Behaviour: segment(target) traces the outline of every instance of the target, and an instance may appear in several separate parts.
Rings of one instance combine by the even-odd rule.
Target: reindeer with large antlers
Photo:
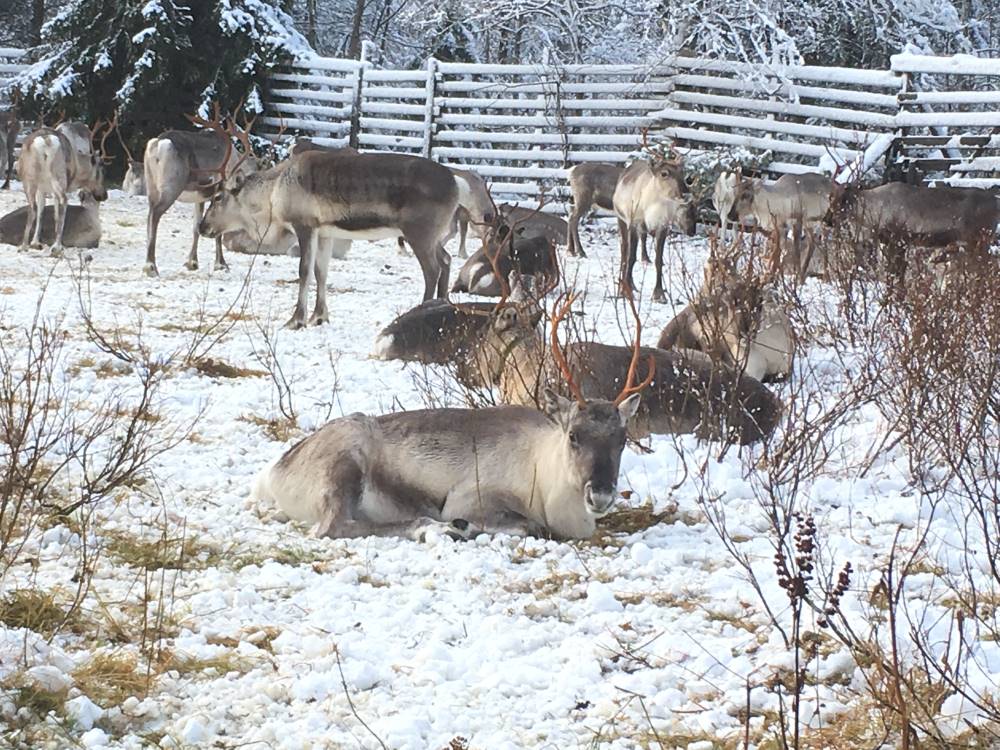
[[[103,165],[104,145],[109,131],[104,132],[100,145],[101,155],[93,152],[93,139],[106,125],[99,121],[92,130],[80,122],[62,122],[55,129],[44,127],[36,130],[25,139],[18,162],[18,174],[28,201],[28,210],[21,245],[23,251],[29,246],[29,238],[33,247],[41,247],[42,226],[46,199],[50,194],[54,199],[54,240],[50,250],[54,256],[63,252],[63,240],[69,192],[75,190],[85,190],[97,201],[104,201],[108,196],[103,183]]]
[[[146,189],[148,198],[146,275],[158,276],[156,261],[156,240],[159,223],[164,213],[177,201],[194,203],[194,228],[191,248],[185,267],[190,270],[198,269],[197,251],[200,225],[205,205],[230,176],[255,170],[249,138],[250,120],[241,129],[232,117],[226,122],[217,103],[211,121],[193,114],[187,118],[202,129],[196,132],[169,130],[147,142],[143,163]],[[216,270],[228,268],[223,255],[221,236],[216,238],[215,266]],[[235,165],[229,163],[234,150],[232,141],[235,136],[243,146],[244,152]]]
[[[652,434],[676,434],[693,433],[703,438],[730,440],[744,445],[767,437],[775,428],[782,409],[776,397],[760,382],[723,365],[717,365],[700,352],[671,352],[640,346],[641,322],[633,300],[628,304],[637,331],[632,346],[617,346],[579,340],[562,347],[555,330],[566,318],[576,297],[562,298],[550,320],[551,338],[548,347],[529,315],[510,316],[509,325],[489,327],[480,347],[476,352],[477,367],[464,369],[469,387],[497,386],[504,403],[535,404],[546,385],[565,382],[577,399],[612,398],[623,388],[645,388],[637,415],[628,426],[629,435],[637,440]]]

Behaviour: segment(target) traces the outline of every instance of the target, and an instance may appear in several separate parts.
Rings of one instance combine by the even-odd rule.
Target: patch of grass
[[[132,366],[125,363],[120,363],[113,360],[106,360],[95,369],[96,376],[100,379],[106,379],[123,376],[131,374],[133,370]]]
[[[44,717],[51,713],[62,715],[67,698],[68,690],[64,689],[53,691],[34,685],[15,688],[13,692],[13,702],[18,710],[27,710],[38,717]]]
[[[269,561],[291,566],[317,563],[326,560],[326,555],[322,552],[302,548],[284,547],[276,548],[257,548],[249,552],[241,553],[229,558],[228,562],[235,570],[239,570],[250,565],[255,565],[259,566]]]
[[[296,437],[301,436],[301,431],[296,422],[290,419],[284,417],[280,418],[268,419],[252,414],[244,414],[239,417],[240,420],[246,422],[256,425],[264,429],[271,439],[278,442],[287,442]]]
[[[193,363],[195,368],[201,373],[209,377],[220,378],[230,378],[263,377],[267,375],[265,371],[246,368],[238,367],[217,359],[211,358],[202,358],[197,360]]]
[[[134,536],[124,532],[114,531],[104,533],[104,550],[109,558],[132,567],[149,570],[169,569],[178,570],[204,569],[219,564],[222,555],[216,547],[204,544],[195,536],[183,537],[155,537],[146,538]]]
[[[90,661],[74,670],[72,674],[77,687],[92,700],[102,706],[118,705],[130,696],[145,697],[148,689],[148,678],[138,667],[138,662],[135,656],[119,652],[97,654]]]
[[[4,287],[0,288],[0,294],[7,295],[12,295],[16,293],[16,289],[9,286]]]
[[[11,628],[25,628],[49,638],[64,629],[79,633],[85,624],[78,610],[71,610],[69,606],[59,602],[57,592],[32,589],[16,589],[9,592],[0,599],[0,622]]]
[[[197,657],[185,654],[166,653],[158,666],[158,672],[175,672],[182,676],[188,676],[207,673],[206,676],[220,676],[235,672],[240,673],[245,673],[256,667],[257,661],[246,656],[239,655],[232,651],[228,651],[211,657]]]
[[[645,502],[641,505],[622,507],[612,511],[598,521],[597,530],[590,541],[590,545],[603,546],[614,545],[621,546],[622,540],[617,537],[637,533],[662,523],[674,523],[679,520],[687,522],[687,519],[681,518],[676,509],[670,509],[660,512],[654,511],[652,502]]]

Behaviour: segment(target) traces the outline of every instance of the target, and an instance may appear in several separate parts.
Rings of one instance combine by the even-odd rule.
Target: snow
[[[652,727],[733,742],[741,735],[747,678],[762,682],[774,665],[788,665],[788,653],[699,508],[698,498],[710,489],[727,510],[771,602],[787,601],[775,581],[770,543],[737,450],[724,454],[687,436],[653,438],[649,452],[625,451],[619,487],[633,493],[623,505],[649,503],[668,519],[603,542],[568,543],[501,536],[457,544],[444,537],[424,545],[398,539],[316,540],[305,529],[259,516],[248,497],[255,474],[289,447],[253,420],[280,417],[278,394],[269,377],[212,378],[190,368],[170,373],[159,412],[180,423],[202,414],[193,437],[156,461],[156,497],[133,490],[99,508],[93,534],[154,532],[162,518],[214,555],[184,571],[157,571],[149,596],[165,596],[179,628],[161,644],[179,657],[210,660],[230,655],[238,665],[188,672],[175,668],[154,679],[152,691],[113,705],[81,692],[68,701],[75,741],[86,747],[132,748],[153,731],[163,736],[162,748],[255,743],[274,748],[377,746],[358,716],[391,748],[442,748],[461,735],[482,748],[580,747],[614,726],[606,746],[626,748]],[[114,191],[102,209],[105,238],[89,264],[95,321],[101,328],[140,326],[153,353],[164,354],[188,342],[201,306],[219,314],[237,297],[247,274],[251,274],[250,304],[210,356],[237,366],[258,370],[259,325],[272,332],[303,425],[315,427],[341,414],[421,407],[420,369],[371,357],[376,335],[392,318],[418,302],[423,282],[417,261],[398,254],[394,242],[356,243],[346,259],[331,263],[329,325],[293,332],[280,329],[293,307],[296,258],[229,255],[230,272],[210,271],[211,243],[201,240],[202,271],[183,271],[190,235],[190,208],[173,207],[160,224],[158,280],[142,276],[146,202]],[[886,429],[870,409],[848,428],[842,462],[804,490],[800,502],[814,513],[834,561],[851,560],[862,592],[902,523],[904,542],[923,531],[922,502],[910,493],[899,449],[874,463],[865,479],[849,471]],[[10,346],[30,321],[40,297],[42,317],[65,330],[73,396],[88,404],[135,381],[126,368],[115,368],[84,336],[73,280],[73,252],[61,261],[0,246],[0,334]],[[71,633],[47,640],[29,631],[0,629],[0,682],[22,673],[48,685],[81,691],[72,673],[94,647]],[[587,289],[585,312],[603,341],[622,342],[613,300],[607,296],[617,265],[617,238],[606,221],[583,230],[589,258],[566,260],[566,275]],[[58,523],[30,540],[23,553],[34,562],[11,569],[3,588],[65,586],[81,538]],[[646,334],[651,338],[685,303],[680,270],[698,275],[707,253],[704,239],[671,240],[668,248],[669,305],[651,305],[652,269],[639,266]],[[124,621],[142,596],[143,573],[104,555],[97,557],[84,609]],[[848,654],[835,650],[818,667],[823,682],[803,695],[803,714],[826,720],[858,697],[848,683],[858,669]],[[1000,658],[992,645],[982,644],[980,684],[1000,678]],[[827,352],[816,347],[804,357],[831,381],[843,375]],[[680,451],[707,467],[711,488],[687,477]],[[751,698],[759,710],[776,710],[776,697],[758,684]],[[919,578],[907,595],[939,615]],[[0,192],[2,213],[24,202],[21,192]],[[970,706],[953,699],[948,710],[975,720]],[[826,288],[810,280],[806,298],[822,300]],[[695,739],[687,747],[710,747],[710,739]],[[851,595],[844,608],[861,611]]]

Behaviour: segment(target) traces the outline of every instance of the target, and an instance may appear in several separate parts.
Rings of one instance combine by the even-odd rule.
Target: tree
[[[284,58],[308,51],[308,44],[294,29],[291,18],[269,0],[73,0],[42,28],[41,59],[15,81],[14,88],[21,93],[25,117],[51,118],[57,114],[90,122],[118,115],[121,132],[137,153],[139,145],[167,128],[188,126],[183,114],[198,111],[207,116],[212,101],[231,112],[242,102],[250,113],[262,109],[260,89],[267,71]]]

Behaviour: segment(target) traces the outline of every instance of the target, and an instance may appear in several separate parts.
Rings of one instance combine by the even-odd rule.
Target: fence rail
[[[765,158],[766,171],[773,175],[840,168],[843,180],[882,161],[889,176],[961,185],[1000,187],[1000,59],[965,56],[939,57],[904,54],[894,56],[887,71],[801,65],[778,67],[713,59],[675,57],[657,65],[565,65],[557,63],[498,65],[428,61],[421,69],[383,70],[366,61],[314,57],[289,63],[270,76],[260,130],[272,134],[283,128],[328,144],[423,155],[445,163],[465,165],[490,178],[500,200],[533,202],[543,195],[556,203],[566,197],[565,173],[570,166],[589,161],[624,162],[641,147],[646,132],[665,137],[692,153],[740,149]],[[8,82],[27,67],[25,50],[0,47],[0,105]]]
[[[493,181],[494,193],[504,200],[533,201],[543,194],[557,201],[565,196],[565,173],[572,165],[589,161],[625,162],[641,145],[647,129],[694,153],[736,148],[766,156],[766,171],[773,175],[838,169],[845,180],[883,160],[890,171],[916,173],[923,179],[962,185],[1000,185],[1000,92],[1000,60],[965,56],[935,57],[896,55],[888,71],[802,65],[781,67],[676,56],[661,65],[484,65],[430,61],[420,70],[381,70],[366,62],[315,58],[292,63],[272,78],[264,123],[272,129],[281,125],[332,144],[419,154],[444,162],[468,165]]]

